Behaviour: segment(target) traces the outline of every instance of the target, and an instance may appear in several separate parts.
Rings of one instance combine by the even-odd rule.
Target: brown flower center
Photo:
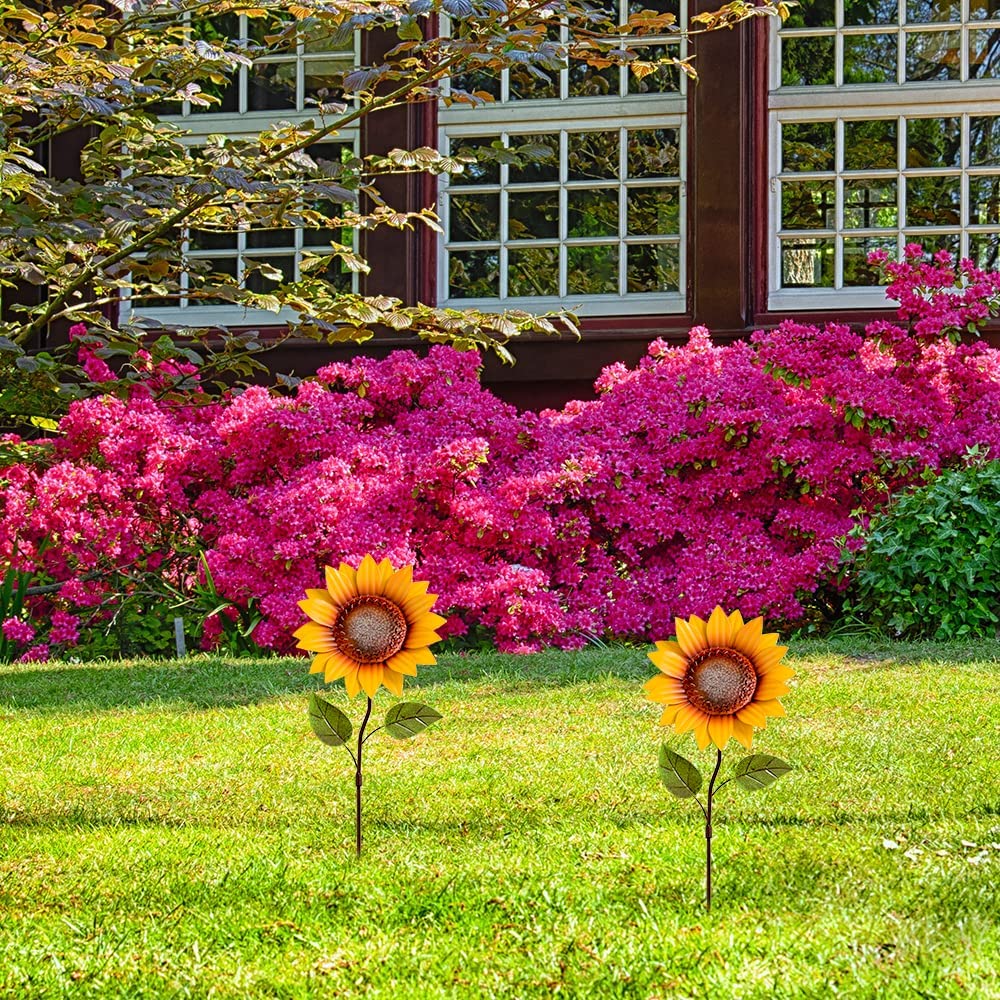
[[[750,660],[741,653],[733,649],[712,647],[702,651],[692,658],[682,683],[690,703],[705,713],[711,715],[732,715],[751,702],[757,687],[757,674]]]
[[[348,602],[339,612],[331,630],[340,653],[360,663],[367,664],[383,662],[402,648],[407,635],[407,622],[403,611],[392,601],[377,595],[361,595]]]

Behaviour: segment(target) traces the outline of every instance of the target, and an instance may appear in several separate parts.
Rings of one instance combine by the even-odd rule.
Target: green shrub
[[[853,559],[851,593],[844,611],[901,636],[944,638],[996,635],[1000,609],[1000,462],[980,462],[978,452],[972,451],[967,466],[942,472],[920,487],[903,494],[854,534],[864,540],[864,546]]]

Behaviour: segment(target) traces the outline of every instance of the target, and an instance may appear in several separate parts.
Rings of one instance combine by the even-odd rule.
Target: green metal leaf
[[[343,711],[319,698],[316,694],[312,692],[309,699],[309,718],[311,727],[316,736],[324,743],[331,746],[337,746],[345,744],[352,734],[352,725],[349,719]]]
[[[741,787],[752,790],[763,788],[776,781],[780,777],[792,770],[792,766],[775,756],[764,754],[756,754],[741,759],[734,767],[732,776]]]
[[[410,702],[396,704],[386,714],[385,727],[390,736],[399,739],[406,739],[411,738],[442,718],[441,714],[432,708],[422,704]]]
[[[658,768],[660,780],[671,794],[679,798],[693,798],[702,785],[702,777],[696,766],[690,761],[673,751],[665,743],[659,750]]]

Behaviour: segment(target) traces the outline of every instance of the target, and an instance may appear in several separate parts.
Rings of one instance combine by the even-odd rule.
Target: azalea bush
[[[15,437],[0,443],[0,559],[19,575],[19,610],[3,623],[8,655],[35,656],[69,645],[70,627],[46,634],[56,612],[74,616],[78,633],[107,630],[129,601],[160,616],[185,615],[206,644],[246,639],[283,652],[300,620],[297,596],[321,583],[324,564],[359,561],[366,553],[414,567],[439,595],[448,635],[488,631],[502,650],[581,644],[593,636],[656,638],[669,633],[673,616],[706,615],[716,604],[787,623],[838,610],[843,587],[838,568],[844,538],[892,495],[926,473],[959,465],[969,446],[1000,456],[1000,352],[967,335],[997,311],[1000,275],[953,267],[945,254],[929,261],[913,246],[901,263],[880,260],[902,309],[899,323],[873,322],[864,331],[786,322],[745,342],[719,346],[699,327],[682,347],[655,342],[637,367],[612,366],[598,379],[596,399],[541,413],[519,413],[480,385],[478,354],[435,345],[424,358],[410,352],[328,366],[293,389],[254,388],[219,399],[200,392],[193,372],[186,392],[162,391],[177,362],[148,358],[145,377],[124,395],[75,401],[53,440],[27,447]]]

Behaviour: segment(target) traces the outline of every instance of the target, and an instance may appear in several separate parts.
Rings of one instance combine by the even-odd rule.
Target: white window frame
[[[843,286],[843,239],[873,237],[895,240],[898,255],[909,242],[920,242],[923,236],[959,235],[961,256],[967,255],[970,234],[998,232],[998,225],[969,225],[969,176],[1000,176],[1000,166],[970,166],[969,118],[1000,116],[1000,79],[968,79],[968,31],[1000,26],[1000,20],[968,21],[968,0],[962,0],[962,22],[920,23],[920,29],[961,31],[961,81],[904,82],[902,76],[905,64],[905,0],[900,0],[898,20],[890,28],[898,33],[897,82],[889,84],[843,84],[843,37],[853,33],[866,33],[866,29],[843,26],[843,0],[836,0],[837,27],[781,29],[777,22],[770,31],[770,82],[768,102],[768,308],[772,311],[838,308],[885,308],[885,286]],[[860,171],[862,177],[897,182],[897,226],[880,229],[844,228],[844,183],[853,177],[843,166],[843,121],[897,119],[897,165],[893,169]],[[835,248],[834,288],[794,288],[782,286],[781,237],[781,181],[834,181],[835,190],[835,224],[832,228],[794,231],[795,238],[833,240]],[[906,166],[905,120],[918,118],[959,118],[961,122],[961,163],[957,167],[912,169]],[[811,87],[781,86],[781,42],[783,37],[829,36],[835,32],[836,84]],[[906,227],[906,178],[913,176],[960,176],[960,225]],[[781,171],[781,127],[784,123],[835,122],[836,161],[832,170],[820,172]]]
[[[680,314],[687,310],[687,78],[681,72],[677,92],[599,96],[569,96],[569,72],[559,71],[559,99],[510,99],[508,71],[502,73],[500,98],[475,108],[465,104],[441,105],[439,112],[439,149],[447,152],[450,140],[468,137],[500,139],[515,136],[522,140],[532,134],[560,134],[560,181],[534,185],[530,189],[559,188],[561,233],[557,239],[506,240],[505,199],[500,199],[500,239],[479,244],[485,248],[499,250],[500,296],[485,298],[449,298],[449,251],[475,248],[475,244],[450,242],[448,205],[450,194],[474,194],[479,188],[468,184],[450,184],[444,176],[439,185],[440,215],[445,232],[438,239],[438,284],[442,307],[489,310],[512,308],[539,311],[563,309],[585,316]],[[617,184],[619,201],[619,232],[617,237],[573,238],[566,233],[567,194],[575,185],[567,177],[565,133],[604,132],[619,130],[619,178],[608,178],[607,187]],[[567,294],[539,296],[506,296],[508,274],[506,265],[508,250],[605,246],[618,243],[619,294]],[[677,187],[679,232],[660,236],[629,236],[626,229],[628,190],[641,186],[645,178],[628,181],[625,172],[627,130],[673,129],[678,133],[679,176],[649,181],[649,186]],[[626,292],[628,247],[635,245],[670,245],[679,248],[678,292]],[[674,45],[679,59],[687,54],[686,40],[667,35],[628,40],[642,46]],[[509,191],[505,164],[499,182],[483,186],[495,191]],[[566,254],[560,252],[560,289],[566,286]],[[628,67],[620,67],[620,88],[627,88]],[[687,0],[680,0],[680,25],[686,20]]]

